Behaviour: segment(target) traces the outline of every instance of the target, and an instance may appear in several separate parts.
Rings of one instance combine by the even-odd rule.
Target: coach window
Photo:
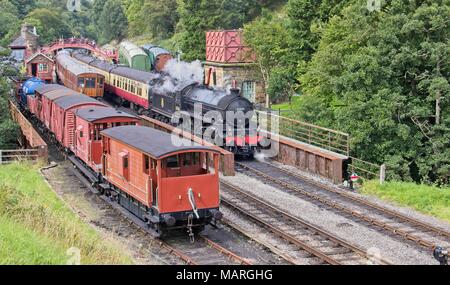
[[[103,78],[98,78],[97,82],[100,89],[101,88],[103,87]]]
[[[78,87],[84,88],[85,86],[84,78],[78,78]]]
[[[192,162],[192,153],[185,153],[187,154],[183,154],[183,165],[184,167],[189,166],[191,166]]]
[[[86,88],[95,88],[95,84],[96,82],[95,78],[86,78]]]
[[[150,160],[149,156],[148,156],[144,154],[143,155],[143,172],[148,175],[149,175],[150,165]]]
[[[179,162],[178,155],[176,155],[174,156],[168,157],[166,160],[166,167],[169,168],[178,168],[179,166]]]
[[[106,138],[105,142],[106,146],[106,151],[109,156],[111,153],[111,147],[110,143],[111,143],[109,138]]]
[[[129,157],[128,152],[123,152],[119,153],[119,155],[122,159],[122,176],[125,178],[123,179],[129,180]]]

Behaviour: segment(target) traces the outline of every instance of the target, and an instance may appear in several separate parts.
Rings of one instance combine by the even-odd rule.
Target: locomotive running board
[[[121,206],[116,202],[111,200],[109,197],[102,195],[99,197],[106,202],[116,210],[118,211],[132,222],[142,229],[144,231],[152,236],[156,238],[160,238],[161,234],[148,227],[148,225],[127,210]]]

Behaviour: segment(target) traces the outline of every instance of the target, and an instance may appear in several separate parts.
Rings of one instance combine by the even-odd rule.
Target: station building
[[[230,88],[234,84],[242,90],[242,95],[254,103],[267,105],[268,101],[265,90],[265,84],[259,68],[256,63],[256,58],[251,49],[246,46],[243,41],[242,30],[224,30],[220,31],[208,31],[206,34],[206,60],[203,64],[205,73],[205,83],[213,87]]]

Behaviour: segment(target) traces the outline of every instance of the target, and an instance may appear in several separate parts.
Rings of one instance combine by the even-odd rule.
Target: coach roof
[[[101,74],[92,68],[88,66],[81,64],[74,59],[70,55],[67,51],[63,51],[58,53],[57,58],[57,62],[76,76],[78,76],[84,74],[96,74],[101,75]]]
[[[172,135],[152,128],[140,126],[122,126],[120,127],[112,128],[102,131],[101,134],[107,137],[120,141],[129,146],[137,149],[157,159],[163,158],[179,152],[189,151],[212,152],[218,153],[218,151],[212,148],[203,146],[186,139],[183,139],[176,136],[177,146],[172,140]]]

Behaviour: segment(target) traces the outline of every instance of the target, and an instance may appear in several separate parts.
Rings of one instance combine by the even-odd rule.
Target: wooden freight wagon
[[[65,96],[55,100],[52,105],[51,130],[55,136],[58,142],[60,142],[65,148],[69,149],[74,146],[75,126],[75,116],[74,112],[78,109],[83,108],[87,108],[95,106],[100,106],[107,107],[107,105],[89,97],[85,96],[81,94],[77,94],[69,96]]]
[[[53,115],[52,113],[53,111],[53,102],[58,99],[67,96],[72,96],[80,93],[78,93],[72,90],[65,87],[61,86],[63,88],[53,90],[46,92],[43,93],[41,99],[42,108],[41,117],[41,122],[43,122],[45,126],[48,130],[52,130],[52,125],[51,127]]]
[[[57,84],[47,84],[39,87],[35,89],[35,95],[37,102],[37,112],[33,114],[43,123],[44,121],[44,108],[43,103],[42,101],[44,96],[43,95],[55,90],[67,90],[69,89],[65,87]]]
[[[75,155],[80,159],[88,166],[96,172],[100,174],[102,167],[102,142],[100,132],[109,128],[125,125],[138,125],[140,120],[138,117],[118,110],[113,108],[96,106],[87,108],[77,109],[75,112],[75,119],[76,133],[75,146],[70,149],[75,153]]]

